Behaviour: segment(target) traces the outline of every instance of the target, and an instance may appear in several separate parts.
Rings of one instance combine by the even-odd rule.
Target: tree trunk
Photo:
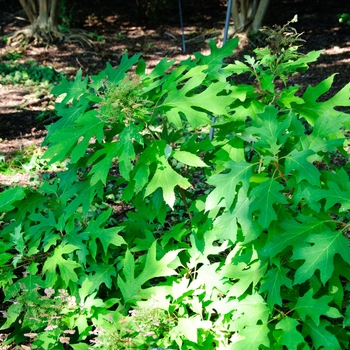
[[[49,40],[59,36],[58,17],[58,0],[19,0],[31,24],[31,26],[33,37],[38,36],[43,37],[44,41],[52,41]]]
[[[265,15],[269,4],[269,0],[233,0],[232,5],[231,12],[236,32],[242,32],[253,33],[257,32],[260,28],[262,24],[263,19]]]

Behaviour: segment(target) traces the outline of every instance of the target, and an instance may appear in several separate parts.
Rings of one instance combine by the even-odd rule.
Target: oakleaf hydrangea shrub
[[[334,75],[304,90],[290,82],[290,77],[308,69],[308,65],[319,57],[320,50],[303,55],[298,52],[299,35],[288,25],[269,33],[269,44],[240,61],[223,64],[237,46],[237,39],[230,40],[220,49],[211,41],[209,55],[197,54],[179,63],[162,59],[150,73],[140,56],[123,57],[117,69],[109,65],[97,75],[83,77],[80,70],[73,81],[65,80],[51,91],[57,96],[56,111],[61,118],[48,129],[45,157],[53,163],[67,161],[67,170],[58,173],[55,179],[44,181],[38,189],[15,187],[0,194],[1,225],[0,258],[1,287],[3,292],[1,329],[10,334],[7,341],[21,344],[31,337],[33,348],[62,349],[68,344],[74,349],[148,349],[152,348],[195,349],[349,349],[350,308],[349,303],[350,254],[348,241],[350,197],[348,146],[349,114],[343,110],[350,106],[350,83],[327,99],[324,95],[331,89]],[[252,83],[236,83],[240,75],[250,75]],[[211,127],[215,137],[209,137]]]

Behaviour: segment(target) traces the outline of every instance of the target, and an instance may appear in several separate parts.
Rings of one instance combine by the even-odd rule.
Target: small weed
[[[47,66],[42,66],[38,65],[35,61],[27,61],[26,63],[22,63],[16,62],[18,55],[13,53],[4,57],[11,62],[0,62],[0,84],[26,85],[24,86],[40,85],[44,87],[52,87],[52,85],[61,82],[62,78],[64,77],[64,73],[56,71],[54,68]]]
[[[345,24],[350,25],[350,14],[346,13],[343,13],[339,19],[339,22],[342,23],[347,23]]]
[[[34,145],[19,150],[7,156],[0,154],[0,173],[8,175],[19,173],[36,173],[40,171],[56,171],[64,168],[64,164],[54,164],[48,165],[48,161],[41,158],[44,152],[42,149]]]

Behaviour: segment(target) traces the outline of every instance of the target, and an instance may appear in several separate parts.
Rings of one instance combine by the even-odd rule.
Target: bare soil
[[[72,14],[72,26],[97,35],[99,40],[92,43],[92,47],[84,47],[78,43],[60,43],[47,47],[29,47],[21,50],[23,61],[34,60],[41,65],[48,65],[73,77],[79,68],[86,74],[94,74],[104,68],[108,61],[113,67],[118,65],[121,55],[141,53],[149,68],[154,67],[159,60],[165,56],[170,59],[183,60],[196,51],[206,52],[208,40],[212,38],[220,44],[226,13],[226,0],[201,0],[196,8],[183,4],[183,17],[186,42],[186,53],[182,50],[180,19],[177,4],[151,17],[148,21],[137,13],[132,1],[128,4],[118,1],[108,2],[88,0],[81,2],[73,1],[69,10]],[[302,37],[305,41],[302,50],[306,52],[313,50],[324,50],[317,63],[312,64],[310,70],[294,78],[295,84],[305,85],[315,85],[332,74],[339,73],[336,77],[332,92],[337,91],[350,81],[350,26],[339,23],[338,19],[343,12],[350,12],[349,0],[335,0],[331,2],[324,0],[303,1],[299,0],[272,0],[264,24],[268,26],[283,25],[297,13],[299,20],[294,26],[298,31],[304,33]],[[35,143],[40,144],[45,134],[45,126],[52,120],[40,121],[36,118],[42,112],[53,108],[53,102],[46,96],[42,96],[33,88],[10,85],[0,85],[0,154],[6,155],[25,146]],[[3,35],[7,36],[28,24],[17,0],[0,0],[0,24]],[[253,50],[255,46],[264,44],[256,40],[244,38],[241,42],[239,50],[232,56],[232,60],[239,58]],[[0,40],[0,57],[15,50],[6,46],[4,40]]]

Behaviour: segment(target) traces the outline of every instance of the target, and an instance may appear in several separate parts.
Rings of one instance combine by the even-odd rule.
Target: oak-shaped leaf
[[[314,201],[318,201],[325,198],[326,202],[324,208],[326,212],[336,204],[340,204],[340,212],[345,212],[350,210],[350,182],[348,181],[342,184],[346,187],[346,191],[341,190],[339,185],[332,181],[327,182],[328,189],[318,189],[313,192]]]
[[[270,331],[267,323],[262,324],[253,324],[248,326],[240,331],[239,335],[245,338],[236,343],[235,342],[231,349],[253,350],[260,349],[262,344],[268,349],[270,348],[270,344],[269,335]]]
[[[268,291],[267,298],[267,303],[271,310],[275,304],[281,306],[282,306],[281,288],[283,285],[289,288],[292,288],[292,280],[286,276],[288,275],[289,269],[280,266],[278,267],[270,268],[266,274],[263,281],[261,285],[260,292]]]
[[[308,317],[313,320],[313,321],[318,327],[320,323],[320,318],[322,315],[326,316],[329,312],[331,308],[328,304],[332,301],[332,296],[328,295],[324,295],[319,298],[313,298],[313,290],[311,289],[302,296],[303,297],[299,297],[294,309],[299,315],[304,322]]]
[[[57,267],[60,273],[59,275],[61,278],[64,285],[67,286],[71,282],[78,282],[78,276],[74,269],[83,267],[79,263],[69,258],[65,259],[62,255],[67,255],[73,252],[79,248],[67,243],[66,245],[62,246],[57,246],[51,256],[47,258],[43,266],[43,273],[46,274],[46,278],[48,285],[54,286],[58,275],[57,272]]]
[[[289,350],[297,350],[299,345],[305,341],[303,335],[298,331],[297,327],[299,326],[299,322],[293,318],[285,316],[276,324],[276,331],[274,335],[277,339],[280,346],[285,346]]]
[[[308,161],[308,157],[316,153],[310,149],[305,150],[301,151],[295,149],[289,153],[285,158],[285,174],[289,174],[295,172],[296,180],[299,184],[303,180],[307,181],[313,185],[320,185],[320,172],[313,164]]]
[[[180,78],[178,88],[175,87],[169,90],[164,101],[160,106],[164,111],[169,121],[179,128],[183,127],[180,115],[184,115],[191,127],[195,128],[203,125],[207,125],[212,122],[207,112],[217,115],[223,115],[227,114],[226,107],[232,103],[232,96],[228,95],[222,94],[228,86],[226,82],[219,82],[211,83],[204,91],[202,87],[207,74],[203,72],[208,66],[199,66],[189,71],[186,75],[189,79],[183,84],[183,80]]]
[[[304,282],[312,277],[316,270],[319,270],[321,281],[324,285],[329,280],[334,270],[334,258],[335,254],[339,254],[346,263],[350,264],[350,252],[348,240],[341,231],[337,232],[328,230],[318,234],[313,234],[306,238],[305,242],[309,244],[296,247],[293,252],[292,260],[304,260],[304,262],[297,270],[295,276],[294,283],[299,284]]]
[[[89,267],[88,272],[92,272],[94,273],[89,275],[89,281],[93,284],[94,288],[98,290],[100,286],[101,286],[103,282],[107,288],[111,289],[112,285],[112,276],[116,278],[116,267],[112,264],[104,264],[100,263],[102,264],[93,264],[93,265]]]
[[[20,187],[15,187],[7,190],[1,193],[0,194],[0,212],[5,212],[10,211],[15,208],[14,202],[19,201],[20,201],[24,198],[26,194],[24,188]]]
[[[122,236],[118,233],[124,228],[120,226],[116,226],[108,228],[104,228],[108,219],[111,214],[112,210],[111,208],[106,211],[102,212],[96,219],[90,219],[89,223],[85,230],[82,233],[89,236],[89,250],[91,255],[95,260],[98,251],[97,240],[101,242],[104,253],[107,254],[110,245],[119,246],[126,243]]]
[[[119,64],[117,68],[113,68],[111,64],[108,61],[105,69],[100,72],[97,76],[91,76],[92,83],[88,84],[96,90],[98,90],[107,79],[110,84],[116,85],[123,80],[127,71],[135,64],[139,61],[140,54],[133,55],[129,58],[127,54],[122,56]]]
[[[71,158],[71,162],[76,163],[79,159],[85,155],[91,139],[96,138],[98,142],[102,143],[102,139],[104,138],[104,124],[97,116],[97,111],[88,111],[76,121],[74,127],[71,127],[59,130],[52,134],[49,140],[51,143],[42,158],[50,158],[50,163],[54,163],[56,161],[64,161],[69,155]]]
[[[264,228],[268,228],[270,224],[273,220],[277,220],[277,215],[275,210],[274,205],[278,203],[281,204],[287,204],[287,200],[281,192],[285,187],[272,178],[271,178],[261,183],[251,191],[251,198],[253,198],[250,208],[252,212],[259,211],[258,221],[260,225]]]
[[[307,319],[304,323],[304,329],[310,336],[315,349],[320,349],[339,350],[346,349],[340,346],[336,335],[331,332],[326,328],[331,328],[332,324],[327,320],[323,319],[317,324],[311,319]]]
[[[175,201],[175,194],[174,189],[177,185],[178,187],[185,189],[191,186],[187,179],[183,177],[175,171],[173,169],[169,163],[164,155],[160,155],[158,158],[157,168],[152,178],[146,187],[145,196],[146,197],[155,192],[158,188],[162,188],[164,201],[172,208],[173,208]]]
[[[236,196],[236,190],[237,186],[241,183],[246,192],[248,191],[250,178],[251,178],[253,165],[249,163],[241,161],[242,162],[235,162],[231,161],[226,163],[226,168],[231,170],[228,173],[211,175],[208,180],[208,184],[216,187],[208,196],[206,201],[205,210],[208,211],[218,206],[223,207],[230,208]]]
[[[144,265],[141,272],[135,278],[135,261],[131,252],[128,249],[125,254],[124,266],[122,271],[125,279],[122,278],[120,273],[118,276],[118,286],[120,289],[125,302],[127,302],[132,299],[137,300],[144,284],[153,278],[158,277],[162,277],[174,275],[178,274],[173,268],[167,267],[176,260],[179,253],[182,249],[167,252],[160,260],[156,260],[156,250],[157,242],[155,241],[149,249],[146,256]]]
[[[68,81],[64,77],[60,84],[56,86],[52,89],[51,93],[57,96],[64,94],[66,95],[60,103],[65,104],[72,100],[74,104],[82,95],[88,91],[87,89],[88,77],[82,78],[82,71],[83,70],[79,69],[74,80]]]
[[[257,149],[258,148],[269,151],[271,155],[276,155],[283,144],[287,136],[286,131],[290,124],[292,118],[286,118],[282,122],[278,116],[278,109],[272,106],[269,106],[265,108],[264,112],[258,115],[258,118],[255,118],[252,122],[252,126],[247,128],[246,131],[257,137],[258,141],[254,143],[254,148]]]
[[[272,258],[283,251],[286,247],[291,246],[300,245],[300,242],[304,242],[309,235],[324,231],[327,227],[324,221],[318,220],[317,218],[307,217],[301,217],[297,218],[302,222],[295,220],[283,220],[279,225],[285,230],[283,233],[275,235],[261,250],[260,252],[263,256]]]

